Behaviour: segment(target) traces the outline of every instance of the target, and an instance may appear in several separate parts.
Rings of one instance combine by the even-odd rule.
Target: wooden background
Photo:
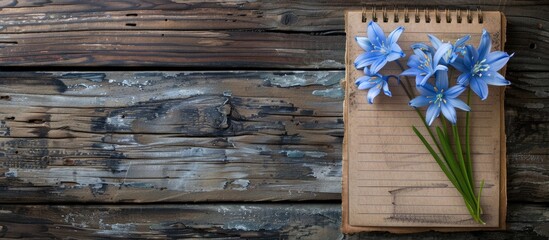
[[[341,234],[341,145],[343,134],[341,80],[344,76],[345,35],[343,14],[346,9],[358,9],[376,1],[245,1],[121,0],[109,1],[55,0],[1,0],[0,5],[0,163],[0,238],[195,238],[342,239],[440,239],[547,239],[549,235],[549,17],[549,2],[542,0],[431,1],[429,7],[494,10],[504,11],[508,19],[507,51],[516,53],[508,65],[508,77],[514,84],[507,89],[506,106],[509,210],[507,231],[394,235],[386,233],[365,233],[348,236]],[[408,0],[390,4],[425,7]]]

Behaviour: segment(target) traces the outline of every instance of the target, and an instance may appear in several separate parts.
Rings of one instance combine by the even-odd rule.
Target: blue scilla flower
[[[478,49],[476,49],[470,45],[466,46],[463,58],[459,58],[451,65],[463,73],[457,79],[458,84],[465,86],[469,86],[483,101],[488,97],[488,85],[503,86],[510,85],[510,81],[507,80],[500,74],[497,71],[503,68],[513,54],[510,55],[501,51],[490,52],[491,46],[491,39],[489,34],[485,29],[483,31]]]
[[[369,89],[367,96],[367,100],[369,104],[373,104],[374,99],[381,91],[383,89],[384,94],[390,97],[393,95],[389,89],[388,82],[389,76],[383,76],[378,73],[372,73],[372,71],[367,68],[364,68],[364,73],[365,75],[357,79],[355,82],[359,90],[365,90]]]
[[[439,47],[434,54],[430,51],[425,51],[420,47],[413,49],[414,55],[410,56],[407,64],[410,68],[401,73],[401,75],[408,76],[416,76],[416,85],[420,86],[426,84],[429,78],[434,75],[438,71],[446,71],[449,69],[447,67],[439,63],[442,57],[451,49],[452,45],[448,43],[442,43]]]
[[[441,63],[445,65],[451,64],[452,63],[458,58],[459,54],[463,54],[465,50],[465,43],[470,39],[470,35],[467,35],[463,37],[458,39],[457,39],[455,44],[451,45],[451,48],[442,56]],[[441,45],[442,47],[443,42],[435,36],[430,34],[428,34],[428,36],[432,45],[434,49],[439,49]]]
[[[436,80],[436,86],[432,86],[429,82],[421,86],[416,86],[421,95],[411,100],[409,104],[414,107],[419,107],[428,106],[426,114],[426,123],[430,126],[433,122],[440,114],[442,112],[445,118],[449,120],[452,124],[456,124],[457,120],[457,116],[455,108],[458,108],[467,111],[471,110],[469,106],[461,100],[457,98],[466,88],[458,84],[448,89],[448,71],[438,71],[435,76]]]
[[[397,43],[398,40],[404,29],[403,27],[399,27],[392,31],[386,39],[384,33],[378,24],[372,21],[370,21],[367,28],[367,33],[368,37],[356,37],[355,39],[359,45],[365,52],[358,56],[355,60],[354,64],[357,69],[361,69],[370,66],[370,72],[376,73],[389,62],[394,61],[405,56],[405,54]]]

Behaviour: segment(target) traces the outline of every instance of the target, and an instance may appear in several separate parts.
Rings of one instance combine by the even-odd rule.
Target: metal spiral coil
[[[444,22],[449,23],[455,21],[462,24],[465,16],[466,23],[473,23],[474,13],[469,8],[465,11],[458,9],[453,10],[445,9],[442,11],[437,8],[433,9],[426,8],[424,9],[415,8],[411,12],[408,7],[400,8],[396,7],[389,9],[386,7],[380,7],[372,6],[371,8],[363,7],[362,10],[362,22],[366,22],[369,20],[376,22],[380,21],[385,22],[391,21],[397,23],[401,21],[408,23],[411,21],[418,23],[422,22],[429,23],[433,22],[438,23]],[[476,11],[476,16],[478,20],[478,23],[483,23],[483,15],[482,11],[479,7]],[[432,11],[435,14],[434,22],[431,16]],[[389,20],[389,12],[395,13],[392,16]],[[463,11],[465,15],[462,17]],[[381,19],[377,17],[381,15]],[[410,15],[414,15],[411,18]]]

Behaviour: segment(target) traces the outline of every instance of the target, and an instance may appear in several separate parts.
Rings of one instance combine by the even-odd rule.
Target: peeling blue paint
[[[330,98],[339,99],[343,99],[344,97],[344,93],[343,89],[339,86],[336,86],[338,87],[322,90],[315,90],[311,93],[316,96],[320,96]]]
[[[327,153],[323,152],[313,151],[305,151],[295,150],[291,150],[289,151],[284,151],[287,157],[294,158],[312,157],[313,158],[321,158],[327,156]]]
[[[301,151],[297,150],[291,150],[293,151],[288,151],[286,152],[286,156],[292,158],[303,158],[305,155],[305,153]]]
[[[304,72],[280,73],[266,73],[261,76],[270,85],[281,87],[310,86],[313,85],[329,86],[339,84],[344,77],[344,73],[340,72],[308,72],[302,71]]]
[[[104,73],[66,73],[61,75],[61,79],[85,79],[90,81],[99,83],[104,81],[106,77],[106,74]]]

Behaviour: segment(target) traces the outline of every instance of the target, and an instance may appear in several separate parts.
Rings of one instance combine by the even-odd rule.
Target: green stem
[[[439,156],[434,150],[424,137],[415,126],[411,126],[414,132],[422,142],[433,157],[442,170],[454,186],[458,186],[456,178],[453,173],[449,170],[448,166],[443,162]],[[462,189],[457,188],[459,192],[463,194],[461,190]]]
[[[478,194],[477,203],[476,215],[479,217],[477,218],[481,221],[476,221],[482,224],[485,224],[480,217],[481,212],[482,212],[480,203],[482,191],[484,187],[485,182],[482,179]]]
[[[466,112],[465,135],[465,153],[466,151],[465,159],[467,172],[470,183],[474,186],[474,180],[472,162],[471,152],[470,135],[470,111]],[[484,185],[484,180],[482,180],[481,185],[479,189],[478,196],[476,202],[477,207],[476,212],[477,217],[478,215],[478,220],[476,220],[478,223],[485,224],[480,217],[482,211],[480,199],[481,199],[481,195]],[[470,106],[471,100],[471,90],[472,89],[468,88],[467,95],[467,105]]]
[[[466,179],[464,179],[467,184],[468,189],[469,189],[471,194],[474,196],[474,182],[470,179],[472,179],[469,175],[465,162],[462,149],[459,135],[458,128],[456,124],[455,123],[452,127],[454,138],[457,156],[459,161],[460,167],[460,169],[465,178]]]
[[[470,111],[466,112],[465,134],[465,138],[466,158],[466,165],[470,183],[471,182],[475,182],[473,181],[472,162],[471,154],[470,139]],[[471,90],[469,87],[467,94],[467,105],[470,106],[471,96]]]
[[[409,89],[411,90],[413,89],[410,83],[410,81],[407,76],[404,76],[405,79]],[[400,60],[397,60],[395,61],[402,71],[406,71],[405,70],[403,66],[400,62]],[[410,100],[414,98],[415,98],[415,96],[412,90],[411,93],[409,96]]]
[[[446,138],[448,138],[447,126],[446,121],[443,117],[440,117],[440,121],[441,121],[443,127],[443,131],[444,133]]]
[[[461,171],[460,168],[455,159],[454,153],[447,138],[445,138],[443,133],[440,127],[436,127],[437,133],[443,149],[443,154],[450,169],[456,178],[458,184],[455,188],[460,188],[464,194],[463,197],[470,202],[475,203],[475,196],[472,192],[468,186],[467,181]]]

